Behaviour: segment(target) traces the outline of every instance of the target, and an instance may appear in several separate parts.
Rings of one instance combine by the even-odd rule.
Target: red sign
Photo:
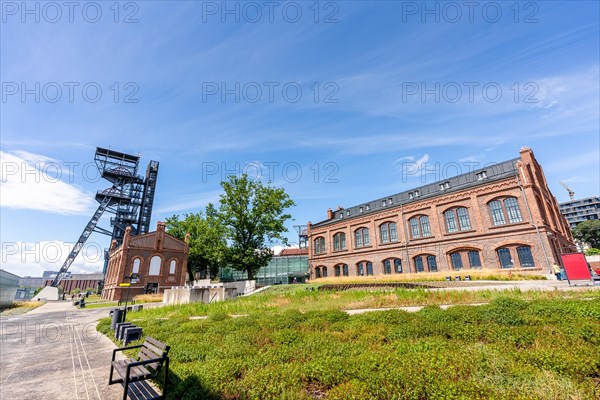
[[[567,254],[563,254],[561,255],[566,274],[569,281],[574,280],[590,280],[592,279],[584,253],[569,253]]]

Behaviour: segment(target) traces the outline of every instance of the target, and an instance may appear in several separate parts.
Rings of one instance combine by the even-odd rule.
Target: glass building
[[[256,285],[261,286],[298,283],[305,283],[309,276],[308,259],[308,254],[307,249],[301,249],[307,251],[294,251],[292,255],[285,255],[287,249],[285,249],[278,256],[274,256],[266,267],[260,269],[255,275]],[[220,272],[220,281],[227,282],[247,279],[247,273],[235,270],[228,267],[223,267]],[[299,249],[289,249],[293,251]]]

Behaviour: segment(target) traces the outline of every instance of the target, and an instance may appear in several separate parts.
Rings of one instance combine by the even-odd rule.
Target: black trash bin
[[[118,308],[113,310],[112,313],[111,330],[115,329],[117,323],[124,322],[124,320],[125,314],[123,309]]]

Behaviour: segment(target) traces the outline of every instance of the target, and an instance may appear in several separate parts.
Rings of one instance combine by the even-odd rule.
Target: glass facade
[[[308,256],[274,256],[266,267],[262,268],[255,274],[256,284],[262,286],[293,283],[294,277],[299,282],[305,282],[309,275]],[[228,267],[221,268],[220,280],[224,282],[242,280],[247,279],[247,273],[238,271]]]

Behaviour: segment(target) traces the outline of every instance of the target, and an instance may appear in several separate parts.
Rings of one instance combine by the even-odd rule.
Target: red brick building
[[[111,248],[108,266],[105,278],[104,288],[102,292],[102,298],[109,300],[124,300],[129,288],[118,286],[122,283],[130,283],[128,277],[136,273],[139,277],[138,282],[131,284],[128,295],[130,299],[139,294],[150,293],[159,293],[173,286],[184,286],[186,278],[186,271],[189,248],[187,243],[165,232],[165,226],[164,222],[158,222],[156,231],[140,235],[132,236],[130,227],[126,228],[122,245],[117,248],[114,244]]]
[[[560,212],[558,204],[548,187],[543,171],[529,148],[522,148],[519,158],[493,165],[451,178],[346,209],[328,210],[327,219],[315,224],[308,223],[308,231],[310,247],[309,258],[311,277],[338,276],[358,276],[481,269],[509,269],[517,271],[549,272],[553,262],[560,264],[560,253],[573,251],[574,245],[568,223]]]

